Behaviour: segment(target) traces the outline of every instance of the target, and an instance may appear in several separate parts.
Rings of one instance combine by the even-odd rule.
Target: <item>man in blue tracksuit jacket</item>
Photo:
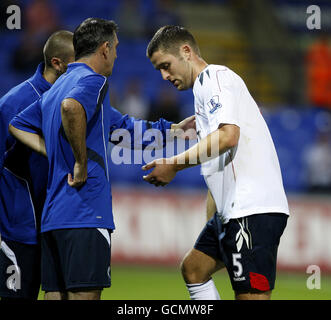
[[[43,93],[47,91],[60,75],[66,71],[67,64],[74,61],[73,33],[68,31],[58,31],[50,36],[44,47],[44,62],[40,63],[34,75],[22,83],[13,88],[0,99],[0,232],[2,240],[0,254],[0,296],[2,300],[9,299],[37,299],[40,286],[40,242],[39,235],[41,214],[46,194],[48,163],[47,158],[33,151],[15,139],[8,131],[8,126],[13,117],[41,97]]]

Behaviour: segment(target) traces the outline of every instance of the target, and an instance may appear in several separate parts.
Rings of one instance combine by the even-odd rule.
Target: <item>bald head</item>
[[[44,46],[43,52],[45,65],[47,69],[47,67],[53,68],[58,72],[57,67],[59,63],[59,59],[63,64],[67,64],[74,61],[73,35],[73,33],[69,31],[62,30],[54,33],[49,37]]]

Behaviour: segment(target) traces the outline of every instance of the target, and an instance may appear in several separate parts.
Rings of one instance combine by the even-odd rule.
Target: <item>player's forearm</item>
[[[239,127],[237,132],[233,132],[233,130],[223,129],[218,129],[199,141],[199,142],[189,149],[182,153],[172,158],[175,164],[176,170],[179,171],[189,167],[195,166],[211,160],[219,156],[236,145],[238,143],[239,135]]]
[[[11,125],[9,125],[9,131],[15,138],[21,142],[26,145],[34,151],[43,155],[47,157],[46,149],[45,144],[43,137],[37,134],[25,131],[18,129]]]
[[[85,112],[83,108],[79,103],[72,99],[67,99],[62,102],[61,109],[62,122],[65,133],[69,143],[70,143],[76,162],[82,165],[87,165],[86,136],[86,117]]]

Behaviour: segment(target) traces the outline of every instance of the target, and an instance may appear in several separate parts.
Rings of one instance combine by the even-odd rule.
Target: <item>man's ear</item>
[[[191,47],[187,44],[183,44],[180,48],[181,55],[187,59],[188,61],[191,57],[192,51]]]
[[[61,71],[61,67],[62,61],[61,59],[56,57],[52,57],[51,59],[51,63],[54,70],[55,69],[57,71]]]
[[[99,48],[99,51],[104,58],[107,58],[109,51],[110,45],[108,41],[104,42]]]

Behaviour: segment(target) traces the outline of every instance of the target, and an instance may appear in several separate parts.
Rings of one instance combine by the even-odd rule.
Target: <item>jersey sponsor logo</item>
[[[244,276],[242,277],[237,277],[239,278],[234,277],[233,280],[236,282],[245,281],[246,279]]]
[[[221,103],[219,101],[219,97],[220,96],[216,95],[214,96],[213,96],[207,104],[210,109],[209,112],[212,114],[218,110],[218,109],[222,107]]]

